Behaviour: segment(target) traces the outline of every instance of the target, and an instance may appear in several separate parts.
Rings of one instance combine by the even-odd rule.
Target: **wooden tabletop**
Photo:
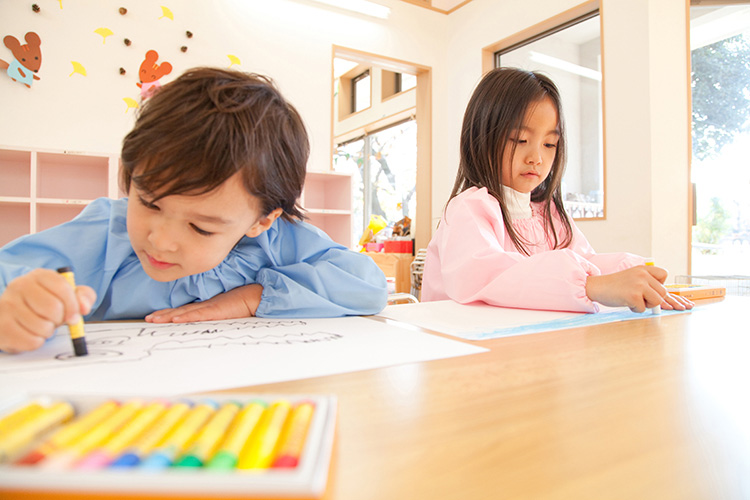
[[[487,353],[251,388],[257,392],[337,393],[339,400],[338,435],[326,499],[347,500],[384,499],[717,499],[750,498],[750,329],[748,319],[750,297],[730,297],[711,303],[704,301],[692,313],[478,342],[491,350]]]
[[[491,350],[481,354],[247,388],[254,393],[335,393],[339,402],[338,428],[326,500],[408,499],[731,499],[750,498],[750,329],[746,315],[750,310],[750,297],[728,297],[722,300],[703,301],[690,313],[478,342]]]

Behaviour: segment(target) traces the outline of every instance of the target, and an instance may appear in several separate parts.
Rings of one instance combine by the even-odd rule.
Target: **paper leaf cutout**
[[[70,61],[73,66],[73,71],[69,76],[69,77],[76,73],[78,73],[84,76],[86,76],[87,75],[85,67],[80,63],[75,61]]]

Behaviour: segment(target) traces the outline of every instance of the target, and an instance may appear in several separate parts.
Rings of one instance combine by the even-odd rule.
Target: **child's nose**
[[[542,162],[542,155],[540,149],[536,148],[531,148],[527,153],[526,160],[527,164],[532,165],[540,165]]]
[[[167,222],[163,221],[153,223],[149,232],[148,239],[153,248],[162,251],[175,251],[177,248],[177,239],[174,227]]]

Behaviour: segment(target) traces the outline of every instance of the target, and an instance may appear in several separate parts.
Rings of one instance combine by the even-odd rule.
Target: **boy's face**
[[[277,209],[267,216],[262,214],[260,202],[244,189],[238,173],[214,190],[200,195],[169,195],[154,202],[131,183],[127,211],[127,228],[131,243],[146,273],[154,280],[165,282],[205,272],[219,265],[243,236],[255,237],[267,230],[283,210]]]

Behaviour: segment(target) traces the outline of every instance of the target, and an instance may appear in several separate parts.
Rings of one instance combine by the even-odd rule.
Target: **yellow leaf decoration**
[[[62,0],[59,0],[60,8],[60,9],[64,9],[63,8]]]
[[[129,109],[133,108],[135,109],[139,108],[139,105],[137,101],[129,97],[126,97],[122,99],[127,105],[127,107],[125,111],[127,113]]]
[[[174,20],[174,18],[173,14],[170,9],[164,6],[161,6],[162,11],[163,15],[158,19],[165,18],[165,17],[171,19],[169,20]]]
[[[113,35],[113,33],[110,29],[102,27],[95,30],[93,31],[103,37],[103,43],[107,42],[106,41],[106,37]]]
[[[87,75],[85,67],[80,63],[75,61],[70,61],[73,66],[73,71],[69,76],[69,77],[76,73],[83,75],[81,76],[85,76]]]
[[[230,54],[227,55],[231,63],[229,66],[230,67],[233,65],[241,65],[241,61],[240,60],[237,56]]]

